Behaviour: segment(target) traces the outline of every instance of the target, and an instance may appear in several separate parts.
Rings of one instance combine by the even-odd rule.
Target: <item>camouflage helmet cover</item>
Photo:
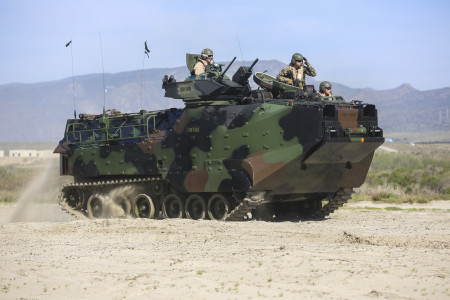
[[[203,49],[201,53],[201,57],[202,59],[206,59],[208,56],[212,56],[213,55],[213,51],[211,49],[207,48]]]
[[[324,93],[322,92],[324,92],[326,88],[330,88],[331,90],[332,86],[331,83],[327,81],[323,81],[322,83],[321,81],[319,88],[320,92]]]
[[[294,53],[292,56],[291,60],[291,64],[295,64],[297,60],[298,61],[302,61],[304,60],[303,56],[299,53]]]

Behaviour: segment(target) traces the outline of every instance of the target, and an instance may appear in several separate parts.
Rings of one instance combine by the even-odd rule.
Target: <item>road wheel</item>
[[[102,218],[104,214],[104,210],[105,200],[103,196],[97,194],[93,194],[89,199],[87,204],[87,208],[88,214],[90,218]]]
[[[84,201],[84,193],[80,188],[72,187],[65,191],[64,194],[64,198],[66,202],[69,206],[70,207],[75,210],[80,209],[83,207]]]
[[[230,208],[229,201],[222,195],[218,194],[214,194],[209,198],[207,208],[208,216],[209,216],[211,220],[223,220],[227,217],[230,210]]]
[[[139,218],[150,218],[154,219],[157,215],[156,211],[155,206],[152,199],[147,195],[143,194],[139,194],[141,195],[137,195],[133,201],[133,213],[134,217]]]
[[[207,207],[206,202],[202,196],[195,194],[192,195],[187,198],[185,208],[185,214],[188,219],[198,220],[199,219],[205,219],[207,214]]]
[[[174,194],[170,194],[164,198],[162,206],[162,211],[165,218],[181,218],[183,217],[184,207],[183,202],[180,197]]]

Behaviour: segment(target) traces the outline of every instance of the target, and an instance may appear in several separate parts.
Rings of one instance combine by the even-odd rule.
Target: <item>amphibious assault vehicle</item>
[[[123,113],[111,110],[98,115],[80,114],[78,119],[68,119],[63,138],[55,150],[60,156],[60,174],[74,176],[74,182],[62,187],[61,204],[72,214],[94,218],[134,216],[140,218],[156,218],[162,215],[167,218],[179,218],[225,220],[243,220],[249,218],[282,219],[286,217],[303,218],[323,218],[344,204],[351,197],[352,189],[363,184],[376,148],[384,142],[383,132],[378,126],[376,106],[356,101],[347,102],[341,96],[318,97],[313,85],[301,89],[278,82],[266,73],[255,73],[253,79],[260,86],[253,90],[248,82],[257,59],[250,67],[240,66],[231,79],[225,75],[233,60],[222,73],[221,66],[209,68],[206,73],[177,82],[173,77],[164,76],[162,87],[166,97],[182,99],[186,107],[154,111],[141,110],[137,113]],[[193,68],[195,56],[187,54],[188,70]]]

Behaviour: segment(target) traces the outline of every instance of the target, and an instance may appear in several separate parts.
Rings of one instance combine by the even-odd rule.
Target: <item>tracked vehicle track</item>
[[[256,193],[245,198],[244,199],[234,210],[229,213],[227,219],[226,217],[225,221],[244,221],[246,216],[261,203],[264,199],[265,192],[260,192],[262,193]]]
[[[163,180],[157,177],[155,178],[147,177],[149,178],[134,178],[118,180],[100,181],[89,182],[73,183],[64,185],[62,190],[59,196],[59,202],[61,209],[72,216],[76,219],[89,219],[89,216],[86,210],[86,205],[87,199],[83,199],[83,204],[81,208],[77,209],[72,208],[68,203],[68,200],[65,195],[66,191],[72,188],[87,188],[95,190],[100,190],[116,186],[124,186],[130,184],[137,184],[147,182],[163,182]]]
[[[353,192],[353,188],[344,188],[337,191],[327,204],[326,204],[320,209],[308,216],[301,217],[300,220],[313,220],[322,219],[329,215],[341,207],[350,199]],[[245,198],[228,216],[225,220],[228,221],[244,221],[246,216],[264,202],[264,197],[265,193],[257,193],[259,194],[250,195]],[[274,219],[269,219],[262,218],[263,220],[272,221]]]
[[[85,214],[87,213],[83,210],[75,210],[70,207],[65,199],[63,195],[63,193],[61,193],[59,197],[59,201],[60,207],[63,211],[72,216],[76,219],[78,220],[82,219],[86,219],[89,217]]]
[[[351,194],[353,193],[353,189],[351,188],[345,188],[338,190],[335,195],[331,198],[327,204],[322,207],[322,208],[306,218],[307,219],[322,219],[327,216],[329,215],[341,207],[351,198]]]
[[[106,181],[102,181],[79,183],[74,183],[65,185],[59,197],[61,209],[72,216],[77,219],[88,219],[89,217],[86,208],[87,199],[84,199],[82,207],[75,209],[69,205],[65,195],[65,192],[71,188],[89,188],[94,191],[121,185],[134,184],[162,181],[160,178],[152,178],[147,178]],[[233,209],[224,220],[227,221],[243,221],[247,220],[248,213],[250,213],[260,205],[265,202],[265,192],[258,192],[254,193],[250,193],[244,198],[242,202]],[[353,192],[353,188],[344,188],[337,191],[327,204],[317,211],[310,215],[300,218],[305,220],[312,219],[322,219],[329,215],[341,207],[350,199]]]

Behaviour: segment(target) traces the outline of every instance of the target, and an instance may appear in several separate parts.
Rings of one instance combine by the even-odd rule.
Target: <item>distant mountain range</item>
[[[94,74],[74,77],[74,89],[72,77],[56,81],[31,84],[14,84],[0,85],[0,142],[23,142],[58,141],[63,137],[66,119],[74,117],[74,100],[73,91],[75,91],[75,105],[77,113],[102,113],[104,102],[106,109],[115,109],[125,113],[134,112],[144,109],[149,111],[184,106],[181,100],[165,98],[164,91],[161,87],[163,75],[173,75],[179,82],[189,75],[186,67],[139,70],[114,74],[105,74],[104,78],[106,93],[103,93],[103,74]],[[347,100],[360,100],[377,105],[380,125],[386,132],[406,132],[445,131],[450,130],[450,88],[422,91],[417,90],[407,83],[396,88],[387,90],[361,89],[351,88],[339,83],[332,82],[334,95],[342,95]],[[276,75],[285,64],[276,60],[259,61],[254,68],[255,73],[267,70],[268,74]],[[318,90],[319,82],[307,76],[307,84],[314,84]],[[227,73],[230,77],[240,65],[236,62]],[[252,62],[244,62],[248,66]]]

